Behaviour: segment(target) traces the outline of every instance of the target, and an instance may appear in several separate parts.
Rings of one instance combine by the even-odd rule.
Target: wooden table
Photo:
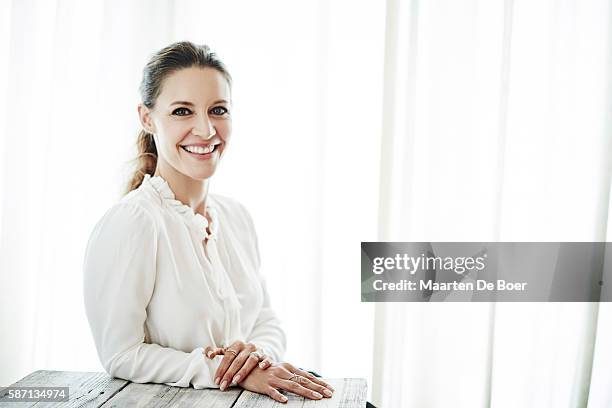
[[[31,373],[10,387],[69,387],[69,402],[7,402],[8,391],[3,391],[0,396],[0,407],[162,407],[182,407],[239,408],[252,407],[265,408],[269,407],[308,408],[318,407],[333,408],[337,407],[348,408],[362,408],[366,406],[367,385],[365,379],[356,378],[334,379],[325,379],[335,390],[332,397],[319,400],[309,400],[292,393],[283,392],[288,398],[288,402],[283,404],[273,400],[268,396],[250,392],[235,386],[224,392],[217,389],[206,389],[198,390],[191,388],[172,387],[160,384],[141,384],[110,377],[107,373],[91,372],[75,372],[42,370]]]

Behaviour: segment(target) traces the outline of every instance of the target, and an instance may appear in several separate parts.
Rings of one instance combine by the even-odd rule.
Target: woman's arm
[[[265,359],[259,366],[259,368],[266,368],[273,364],[272,361],[281,362],[286,348],[286,336],[280,325],[280,322],[270,305],[269,299],[263,278],[260,279],[264,293],[264,303],[255,323],[253,329],[247,339],[245,344],[263,350]],[[219,378],[218,382],[222,391],[226,388],[226,384],[235,383],[239,383],[247,377],[257,365],[257,361],[249,361],[242,355],[244,351],[237,355],[223,352],[223,349],[213,350],[211,356],[225,354],[215,374],[215,378]],[[233,344],[231,348],[237,348]]]
[[[265,354],[269,356],[275,361],[282,361],[286,348],[286,335],[282,328],[280,321],[275,312],[271,307],[270,300],[265,280],[262,275],[258,273],[259,280],[263,290],[264,296],[264,302],[252,331],[246,341],[254,344],[263,349]]]
[[[260,368],[267,368],[274,361],[282,361],[286,348],[286,336],[280,321],[272,307],[264,278],[259,271],[261,264],[257,237],[252,218],[244,206],[234,199],[226,202],[232,206],[228,209],[239,225],[241,237],[247,237],[242,241],[253,260],[257,282],[261,287],[263,295],[262,308],[257,312],[257,316],[252,328],[245,341],[250,347],[254,346],[262,350],[266,359],[261,363]],[[220,355],[225,354],[215,374],[215,378],[219,378],[220,383],[232,383],[235,379],[239,383],[248,376],[251,371],[257,364],[247,358],[248,354],[239,350],[240,356],[224,353],[223,349],[211,349],[211,358]]]
[[[282,328],[280,320],[271,305],[270,298],[264,276],[260,273],[261,260],[257,235],[252,218],[244,206],[241,205],[243,213],[249,228],[253,243],[253,250],[256,260],[256,273],[263,292],[264,299],[263,304],[252,330],[246,341],[254,344],[261,348],[275,361],[282,361],[286,348],[286,334]]]
[[[231,347],[240,353],[238,354],[225,353],[222,349],[211,349],[210,357],[214,358],[219,355],[223,354],[224,356],[218,368],[215,373],[215,378],[221,386],[221,390],[225,389],[227,384],[239,382],[247,377],[253,368],[257,365],[257,361],[251,361],[247,360],[248,352],[241,349],[245,345],[263,350],[264,359],[260,364],[259,368],[267,368],[275,361],[280,362],[283,358],[286,347],[286,336],[275,313],[271,307],[268,293],[265,284],[265,280],[258,274],[264,295],[264,302],[251,332],[247,338],[246,343],[237,342],[241,344],[239,348],[233,345]]]
[[[188,353],[159,345],[146,343],[144,326],[147,315],[146,309],[154,289],[156,273],[157,233],[153,220],[145,209],[135,204],[119,203],[110,209],[96,225],[88,242],[84,264],[84,296],[86,312],[99,357],[104,368],[110,375],[139,383],[151,382],[183,387],[193,384],[194,388],[218,388],[212,378],[219,362],[204,358],[201,346]]]

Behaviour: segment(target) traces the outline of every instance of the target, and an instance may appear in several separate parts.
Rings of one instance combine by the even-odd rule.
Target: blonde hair
[[[192,67],[207,67],[215,69],[223,75],[231,88],[232,78],[224,64],[207,45],[198,45],[188,41],[184,41],[171,44],[153,54],[144,68],[142,79],[139,89],[143,105],[152,110],[161,91],[163,81],[168,75],[181,69]],[[156,169],[158,153],[153,134],[142,129],[138,134],[136,142],[138,154],[132,161],[136,163],[136,169],[128,183],[125,194],[140,186],[146,174],[153,175]]]

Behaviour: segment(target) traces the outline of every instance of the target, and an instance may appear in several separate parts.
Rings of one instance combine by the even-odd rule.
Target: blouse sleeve
[[[286,348],[286,334],[282,328],[280,320],[271,305],[270,297],[268,292],[265,278],[260,272],[260,256],[257,236],[251,216],[246,209],[242,207],[243,211],[248,222],[252,237],[257,268],[257,276],[263,291],[264,298],[262,307],[251,332],[246,341],[261,347],[267,355],[271,356],[274,361],[283,361]]]
[[[84,297],[86,313],[100,360],[105,370],[112,376],[138,383],[152,382],[181,387],[208,388],[218,388],[212,380],[218,361],[206,359],[202,354],[202,347],[186,352],[145,342],[145,321],[147,317],[147,306],[154,290],[156,272],[157,232],[152,217],[139,205],[125,202],[114,205],[95,226],[87,245],[84,263]]]

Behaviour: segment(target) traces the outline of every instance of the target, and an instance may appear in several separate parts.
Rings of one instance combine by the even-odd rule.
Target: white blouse
[[[126,195],[106,212],[94,228],[87,245],[84,263],[84,296],[86,312],[99,357],[104,368],[110,375],[139,383],[151,382],[183,387],[218,388],[213,377],[223,355],[210,360],[202,354],[203,348],[228,346],[237,340],[254,343],[275,360],[282,360],[286,346],[286,337],[279,320],[271,306],[264,278],[259,272],[260,259],[255,231],[250,215],[240,203],[227,197],[208,194],[207,211],[211,219],[210,229],[207,219],[176,199],[167,182],[161,177],[147,175],[139,187]]]

